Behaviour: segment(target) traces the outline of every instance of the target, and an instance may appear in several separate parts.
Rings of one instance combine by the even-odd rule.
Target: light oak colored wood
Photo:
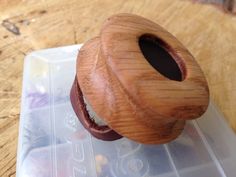
[[[236,17],[223,12],[211,5],[204,5],[185,0],[119,0],[115,1],[105,0],[93,0],[89,1],[75,0],[66,1],[66,0],[27,1],[19,0],[0,0],[0,23],[4,20],[8,19],[11,23],[18,27],[20,31],[20,35],[15,35],[0,24],[0,77],[1,82],[0,89],[0,157],[0,176],[15,176],[16,150],[18,131],[19,114],[23,65],[23,59],[28,52],[39,49],[82,43],[92,37],[98,35],[103,21],[107,18],[115,13],[125,12],[137,14],[145,17],[161,25],[179,39],[191,52],[203,70],[209,84],[211,97],[225,116],[231,126],[236,130],[236,79],[235,75],[236,65],[236,37],[235,33],[236,29]]]
[[[108,18],[102,27],[100,37],[92,40],[85,44],[80,51],[77,60],[77,78],[83,95],[93,108],[96,113],[113,129],[121,135],[136,141],[147,144],[155,144],[166,143],[176,138],[182,131],[186,119],[194,119],[199,117],[206,111],[209,101],[209,93],[207,83],[201,69],[187,49],[173,36],[160,26],[146,19],[136,15],[126,14],[118,14]],[[151,66],[145,58],[140,48],[138,40],[143,34],[151,34],[165,42],[169,49],[165,49],[174,56],[173,58],[182,70],[183,81],[179,81],[171,80],[161,74]],[[168,58],[155,58],[155,60],[165,60]]]

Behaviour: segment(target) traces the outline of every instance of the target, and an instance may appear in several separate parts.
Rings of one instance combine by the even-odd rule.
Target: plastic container
[[[223,177],[227,176],[232,177],[236,177],[236,136],[225,122],[222,116],[211,103],[207,111],[201,118],[196,121],[189,121],[186,126],[184,131],[180,137],[171,143],[163,145],[144,145],[133,142],[125,138],[111,142],[105,142],[92,137],[82,126],[73,112],[69,97],[70,90],[75,74],[75,65],[77,53],[81,45],[74,45],[65,47],[36,51],[28,55],[25,59],[20,124],[17,164],[17,176],[20,177]]]

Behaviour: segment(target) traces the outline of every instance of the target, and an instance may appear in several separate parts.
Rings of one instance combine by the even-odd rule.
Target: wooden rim
[[[193,119],[202,115],[207,109],[209,102],[209,94],[208,85],[201,69],[190,53],[174,36],[158,25],[144,18],[135,15],[125,14],[120,14],[111,17],[105,22],[101,31],[101,50],[104,56],[107,60],[107,64],[127,92],[143,110],[147,112],[154,120],[166,118],[185,119]],[[140,51],[138,40],[143,34],[148,34],[153,35],[165,42],[169,51],[183,72],[185,79],[181,82],[170,80],[163,76],[150,66]],[[120,59],[122,55],[132,56],[130,58]],[[184,91],[184,97],[182,94]]]

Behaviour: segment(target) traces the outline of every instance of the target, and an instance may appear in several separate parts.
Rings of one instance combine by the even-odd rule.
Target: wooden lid
[[[186,119],[193,119],[202,115],[207,108],[209,100],[209,93],[207,83],[201,69],[187,49],[173,36],[157,24],[136,15],[120,14],[111,17],[105,22],[102,28],[100,36],[89,41],[83,46],[78,56],[77,63],[77,78],[83,94],[95,111],[107,124],[111,128],[121,135],[142,143],[156,144],[159,143],[165,143],[177,137],[183,129]]]

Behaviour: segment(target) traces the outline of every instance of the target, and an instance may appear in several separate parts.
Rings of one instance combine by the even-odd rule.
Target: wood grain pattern
[[[177,137],[182,131],[186,119],[195,119],[202,115],[205,111],[209,102],[209,96],[208,87],[204,76],[199,66],[185,47],[173,36],[160,26],[146,19],[136,15],[126,14],[117,14],[107,19],[103,25],[101,30],[100,37],[91,40],[83,46],[78,56],[76,69],[78,82],[82,91],[83,95],[93,108],[96,113],[113,129],[121,135],[142,143],[149,144],[157,144],[166,143]],[[161,40],[166,44],[155,44],[164,47],[169,46],[165,50],[172,54],[173,58],[182,70],[183,80],[181,81],[171,80],[161,74],[151,66],[145,58],[139,46],[139,38],[143,35],[149,34]],[[154,60],[167,60],[167,58],[156,58],[155,56]],[[162,52],[156,50],[152,52]]]
[[[236,29],[236,17],[231,15],[226,14],[213,6],[200,4],[185,0],[144,0],[140,1],[134,0],[119,0],[115,1],[105,0],[93,0],[89,1],[75,0],[68,1],[62,0],[32,1],[15,0],[7,1],[2,0],[0,3],[0,23],[6,19],[19,28],[20,34],[16,35],[9,31],[0,24],[0,78],[1,82],[0,89],[0,108],[0,127],[1,131],[0,138],[0,176],[14,176],[15,172],[16,154],[16,145],[17,143],[20,101],[23,65],[23,59],[26,53],[38,49],[82,43],[92,37],[98,35],[103,21],[113,14],[122,12],[138,14],[147,18],[159,24],[165,28],[175,36],[188,48],[202,68],[206,76],[210,89],[211,97],[224,114],[230,125],[236,129],[236,91],[235,93],[236,83],[235,73],[236,67],[236,37],[235,33]]]

